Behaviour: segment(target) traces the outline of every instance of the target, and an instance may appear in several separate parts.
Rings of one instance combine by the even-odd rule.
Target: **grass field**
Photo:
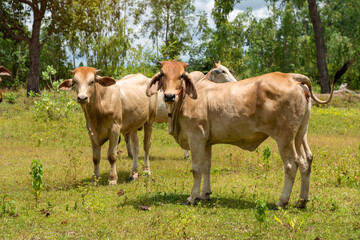
[[[0,239],[317,239],[360,239],[360,102],[337,98],[332,104],[325,107],[313,106],[308,135],[310,147],[314,155],[310,189],[310,201],[306,210],[295,209],[300,187],[300,173],[297,177],[288,208],[280,211],[266,210],[263,203],[271,210],[279,196],[283,185],[284,176],[281,162],[275,142],[269,138],[253,153],[228,145],[215,145],[213,149],[211,184],[213,193],[211,201],[192,206],[182,205],[190,193],[192,185],[191,160],[184,160],[182,150],[168,134],[166,124],[155,124],[150,155],[152,178],[142,176],[136,181],[128,181],[132,161],[127,156],[124,142],[120,142],[117,166],[119,177],[117,186],[107,187],[109,164],[106,158],[107,143],[103,148],[100,168],[101,178],[95,186],[90,183],[93,169],[90,144],[82,111],[73,101],[69,101],[68,93],[44,93],[43,97],[25,98],[25,91],[4,92],[4,101],[0,105]],[[37,159],[42,162],[44,189],[36,206],[30,171],[31,162]],[[272,151],[269,158],[264,157],[264,149]],[[143,165],[143,150],[140,154],[140,165]],[[139,206],[148,206],[151,210],[142,210]]]

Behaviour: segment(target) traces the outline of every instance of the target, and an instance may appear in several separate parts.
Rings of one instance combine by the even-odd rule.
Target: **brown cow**
[[[311,102],[305,92],[309,91],[312,99],[317,102],[323,104],[329,102],[332,96],[326,101],[321,101],[314,96],[310,80],[305,75],[295,74],[288,74],[276,72],[232,83],[216,84],[204,77],[194,85],[186,70],[186,64],[175,60],[162,62],[162,68],[152,79],[146,91],[148,96],[155,94],[159,89],[163,89],[168,112],[171,117],[169,124],[169,132],[184,149],[190,149],[192,156],[192,168],[194,183],[190,197],[187,199],[188,203],[193,203],[199,199],[209,199],[211,194],[210,183],[211,149],[213,144],[222,143],[236,145],[243,149],[253,151],[266,139],[270,136],[276,141],[283,163],[285,175],[284,186],[280,197],[276,205],[280,207],[287,206],[298,167],[301,174],[301,185],[300,198],[298,202],[298,207],[305,207],[308,199],[311,166],[313,157],[307,142],[307,133],[311,106]],[[335,81],[346,71],[348,64],[346,64],[341,71],[336,74]],[[201,178],[203,177],[202,192],[200,196]]]
[[[144,126],[144,132],[145,170],[150,176],[149,152],[152,127],[156,114],[156,102],[157,96],[149,98],[145,95],[145,91],[150,79],[140,74],[136,74],[129,77],[125,80],[116,82],[115,80],[109,77],[101,77],[97,76],[98,70],[90,67],[80,67],[72,71],[74,75],[73,79],[66,80],[61,83],[59,87],[62,90],[71,90],[74,85],[77,93],[77,102],[81,104],[85,116],[93,152],[94,174],[98,179],[99,175],[99,169],[101,146],[109,139],[108,159],[111,165],[109,181],[110,185],[117,183],[116,159],[116,149],[119,139],[120,133],[124,135],[129,135],[132,142],[133,160],[133,165],[130,177],[134,179],[138,178],[138,167],[137,163],[139,148],[137,130]]]
[[[1,77],[2,76],[11,76],[11,72],[9,70],[2,66],[0,66],[0,81],[2,80]],[[0,90],[0,102],[2,102],[2,94]]]

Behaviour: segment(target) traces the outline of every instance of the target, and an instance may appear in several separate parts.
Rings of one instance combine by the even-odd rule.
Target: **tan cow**
[[[218,83],[233,82],[237,81],[229,69],[222,65],[220,61],[216,64],[213,60],[213,68],[205,75],[212,81]],[[158,91],[157,108],[157,114],[155,120],[155,122],[159,123],[168,122],[168,114],[165,103],[163,91]],[[198,71],[194,71],[188,74],[195,83],[201,79],[205,76],[202,72]],[[127,150],[129,157],[132,157],[131,146],[130,142],[128,140],[126,136],[125,138]],[[184,149],[184,157],[185,159],[189,157],[189,151]]]
[[[1,77],[2,76],[11,76],[11,72],[6,68],[2,66],[0,66],[0,81],[2,80]],[[2,102],[2,94],[0,90],[0,102]]]
[[[300,198],[298,202],[298,207],[305,207],[308,199],[311,166],[313,157],[307,142],[307,134],[311,105],[310,95],[314,101],[324,104],[331,100],[332,93],[327,101],[321,101],[314,96],[310,80],[305,75],[276,72],[232,83],[216,84],[204,77],[194,85],[189,75],[186,71],[186,64],[175,60],[162,62],[162,68],[152,79],[146,91],[148,96],[155,94],[159,89],[163,89],[166,99],[172,99],[166,102],[168,112],[171,117],[169,124],[169,132],[183,149],[191,149],[192,159],[192,171],[194,179],[194,184],[190,197],[186,200],[191,204],[200,199],[209,199],[211,194],[210,183],[211,151],[213,144],[222,143],[236,145],[243,149],[253,151],[266,139],[270,136],[276,141],[283,163],[285,175],[285,181],[281,195],[276,205],[280,207],[287,206],[298,167],[301,174],[301,183]],[[336,74],[335,81],[346,71],[348,64],[346,64],[341,71]],[[200,195],[201,178],[203,178],[202,191]]]
[[[124,135],[129,135],[132,142],[133,160],[133,166],[129,177],[136,179],[138,176],[138,166],[137,162],[139,149],[137,130],[144,126],[144,132],[145,170],[150,176],[149,152],[152,127],[156,114],[156,102],[157,96],[149,98],[145,95],[145,91],[149,82],[148,78],[140,74],[131,75],[125,80],[116,82],[115,80],[109,77],[101,77],[97,76],[98,70],[90,67],[79,67],[73,71],[73,79],[66,80],[61,83],[59,87],[62,90],[71,90],[74,85],[77,95],[77,101],[81,106],[85,115],[88,132],[92,146],[94,167],[94,174],[98,179],[99,175],[99,169],[101,146],[109,139],[109,148],[107,154],[111,167],[109,181],[109,185],[117,184],[116,157],[116,149],[119,139],[120,133]]]

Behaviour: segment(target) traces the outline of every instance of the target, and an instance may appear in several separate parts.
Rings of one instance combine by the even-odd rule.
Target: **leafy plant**
[[[13,92],[12,92],[7,96],[7,100],[10,104],[14,104],[17,97],[15,96]]]
[[[256,220],[259,222],[260,226],[260,234],[262,231],[262,227],[265,221],[266,221],[268,208],[267,207],[266,202],[262,200],[257,200],[255,210],[256,210],[255,215]]]
[[[3,196],[2,194],[1,201],[2,199],[0,206],[0,217],[4,216],[5,215],[14,216],[16,215],[15,208],[16,210],[15,204],[17,203],[13,200],[10,200],[9,196],[8,194],[4,194]]]
[[[78,108],[78,106],[75,101],[72,100],[68,93],[63,91],[59,92],[58,87],[61,81],[56,81],[52,83],[54,92],[50,91],[44,90],[41,95],[39,99],[34,102],[36,113],[36,118],[42,120],[49,121],[58,120],[62,118],[66,118],[69,112],[74,110]]]
[[[43,187],[43,169],[41,161],[37,159],[38,160],[33,160],[30,166],[31,171],[30,172],[31,175],[33,179],[32,182],[33,189],[33,193],[35,198],[36,204],[36,206],[38,206],[38,202],[41,194],[41,192],[44,188]]]
[[[263,151],[263,159],[264,165],[268,170],[270,166],[270,162],[269,159],[271,155],[271,150],[269,146],[266,146],[264,150]]]
[[[291,239],[298,239],[300,233],[304,230],[304,226],[306,221],[307,216],[290,217],[290,215],[284,209],[280,208],[279,209],[279,210],[282,216],[286,218],[286,223],[284,223],[276,216],[274,216],[274,219],[282,225],[289,226],[291,230],[291,235],[292,235]]]

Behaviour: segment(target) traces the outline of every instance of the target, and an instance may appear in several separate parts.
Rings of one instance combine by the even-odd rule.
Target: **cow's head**
[[[231,82],[235,82],[237,81],[233,75],[232,74],[233,72],[221,64],[221,62],[215,63],[213,59],[213,67],[209,72],[207,75],[210,80],[219,83]]]
[[[160,62],[161,66],[161,71],[154,75],[147,87],[146,93],[149,97],[156,93],[158,90],[163,89],[164,93],[164,100],[168,108],[168,112],[171,113],[173,107],[179,100],[179,98],[186,94],[193,99],[197,99],[197,93],[194,85],[189,75],[186,71],[188,64],[175,60],[170,61],[166,61]]]
[[[65,80],[60,84],[59,89],[62,90],[71,90],[74,85],[77,95],[77,102],[81,104],[89,103],[91,97],[94,92],[96,85],[95,83],[99,84],[104,87],[112,85],[117,81],[109,77],[101,77],[96,75],[101,71],[90,67],[80,67],[71,71],[74,75],[72,79]]]

